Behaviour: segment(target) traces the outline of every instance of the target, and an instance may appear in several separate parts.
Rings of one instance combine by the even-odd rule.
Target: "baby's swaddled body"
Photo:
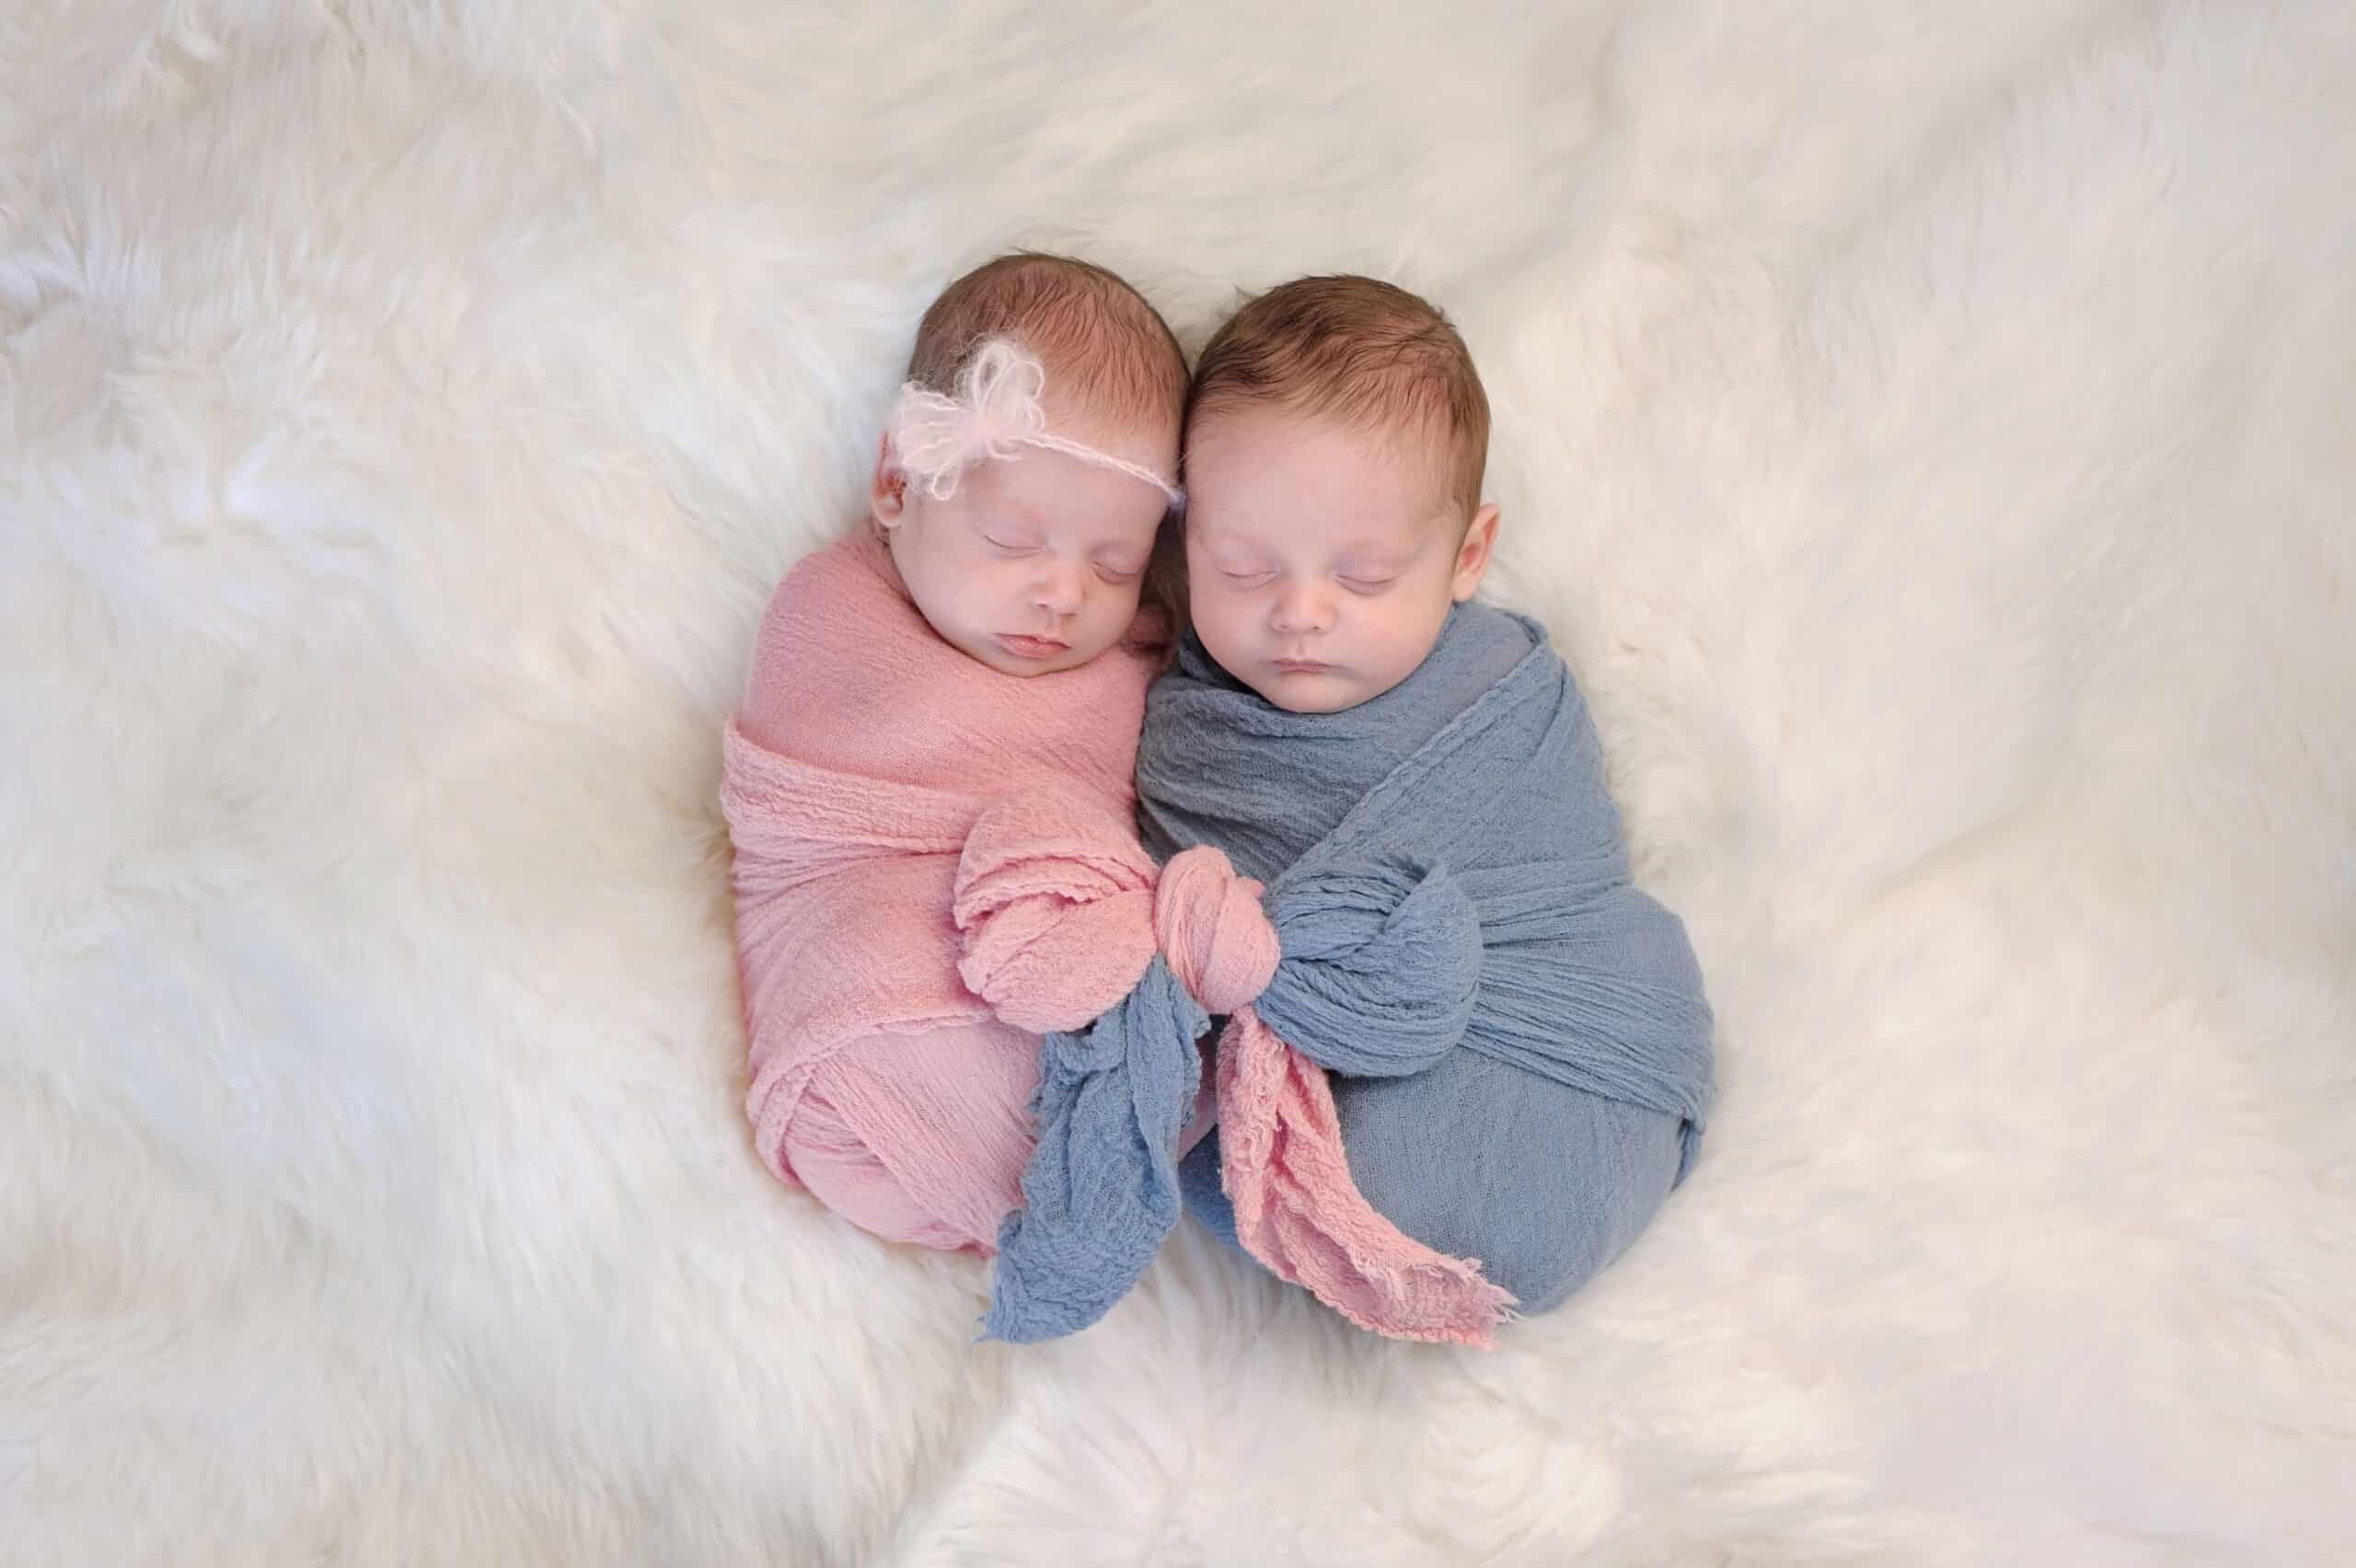
[[[1181,496],[1172,478],[1185,368],[1176,342],[1150,304],[1114,273],[1072,259],[1016,252],[964,273],[927,311],[870,479],[867,516],[849,536],[800,562],[776,592],[764,618],[745,699],[728,731],[722,800],[730,832],[756,1149],[769,1170],[878,1236],[940,1248],[993,1251],[1035,1142],[1028,1106],[1039,1079],[1039,1031],[1082,1022],[1131,987],[1152,956],[1152,865],[1135,838],[1130,776],[1145,688],[1165,646],[1163,612],[1140,606],[1147,566]]]
[[[1511,1292],[1526,1313],[1555,1307],[1635,1239],[1676,1181],[1686,1154],[1686,1118],[1657,1108],[1607,1097],[1461,1046],[1402,1077],[1332,1076],[1331,1089],[1351,1174],[1370,1205],[1407,1235],[1441,1253],[1480,1259],[1484,1276]],[[1223,850],[1241,873],[1272,884],[1338,828],[1368,794],[1530,655],[1536,641],[1521,619],[1473,603],[1454,609],[1434,654],[1409,681],[1344,714],[1280,716],[1198,656],[1189,660],[1231,695],[1225,710],[1253,727],[1282,723],[1290,732],[1260,778],[1286,802],[1284,810],[1239,811],[1156,765],[1151,717],[1140,821],[1148,848],[1161,860],[1204,842]],[[1221,1186],[1217,1135],[1197,1147],[1181,1170],[1189,1210],[1232,1241],[1233,1209]],[[1194,747],[1203,732],[1193,729],[1179,744]],[[1559,1032],[1578,1027],[1566,1009]],[[1560,779],[1566,793],[1587,781]],[[1315,1056],[1316,1042],[1294,1041]]]

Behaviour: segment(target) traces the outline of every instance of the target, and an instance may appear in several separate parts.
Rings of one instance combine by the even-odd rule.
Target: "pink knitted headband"
[[[985,341],[961,373],[953,398],[910,382],[904,384],[892,420],[891,441],[898,463],[928,495],[938,501],[950,499],[964,468],[982,460],[1016,458],[1022,445],[1052,450],[1130,476],[1161,490],[1173,507],[1183,504],[1183,490],[1172,481],[1154,470],[1049,432],[1041,400],[1045,376],[1041,363],[1004,338]]]

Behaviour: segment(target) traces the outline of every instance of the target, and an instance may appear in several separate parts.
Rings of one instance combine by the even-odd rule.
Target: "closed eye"
[[[1395,585],[1398,577],[1373,578],[1345,576],[1339,579],[1344,587],[1354,594],[1369,596],[1378,594]]]
[[[1122,586],[1136,582],[1143,574],[1143,567],[1125,569],[1100,562],[1095,569],[1100,579],[1110,585]]]
[[[1239,588],[1249,589],[1264,585],[1273,580],[1275,573],[1271,571],[1243,572],[1223,571],[1219,574],[1230,583]]]
[[[994,548],[1003,553],[1015,555],[1034,553],[1042,547],[1038,542],[986,531],[983,535],[985,541]]]

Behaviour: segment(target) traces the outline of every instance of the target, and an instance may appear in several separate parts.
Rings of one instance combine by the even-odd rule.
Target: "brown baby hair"
[[[1184,415],[1190,434],[1203,418],[1240,406],[1270,405],[1367,430],[1400,430],[1448,442],[1448,490],[1467,525],[1480,506],[1491,418],[1487,398],[1468,347],[1444,313],[1420,296],[1384,282],[1357,275],[1320,275],[1293,280],[1247,301],[1214,335],[1196,365]]]

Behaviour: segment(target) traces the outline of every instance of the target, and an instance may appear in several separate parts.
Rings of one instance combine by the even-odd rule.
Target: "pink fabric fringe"
[[[1233,1205],[1240,1240],[1278,1276],[1302,1286],[1356,1324],[1391,1337],[1490,1347],[1515,1298],[1480,1274],[1478,1262],[1450,1258],[1408,1237],[1366,1202],[1350,1175],[1325,1071],[1281,1040],[1249,1004],[1270,984],[1279,961],[1278,940],[1260,902],[1261,884],[1237,875],[1223,853],[1199,847],[1176,855],[1163,870],[1157,910],[1160,942],[1175,973],[1208,1010],[1231,1016],[1218,1050],[1217,1090],[1224,1188]]]

